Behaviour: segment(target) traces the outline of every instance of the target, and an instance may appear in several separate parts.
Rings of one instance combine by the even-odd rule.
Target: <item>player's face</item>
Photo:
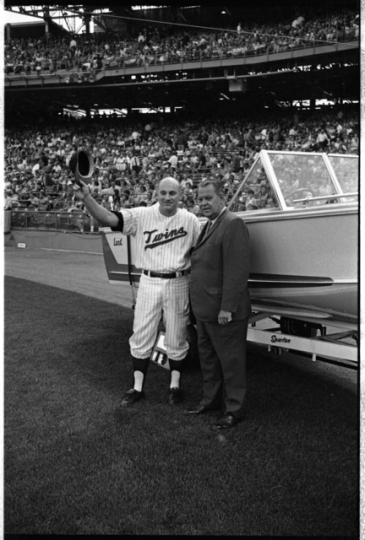
[[[198,203],[200,207],[202,214],[206,217],[211,220],[215,219],[220,213],[224,206],[224,201],[216,192],[213,185],[207,185],[207,186],[199,188],[198,193]]]
[[[175,214],[177,210],[180,196],[180,190],[178,182],[174,179],[170,180],[165,179],[160,182],[158,190],[158,199],[160,206],[160,211],[163,215],[167,216],[171,216]]]

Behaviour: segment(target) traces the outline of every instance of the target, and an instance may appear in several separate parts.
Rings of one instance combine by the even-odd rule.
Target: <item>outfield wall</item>
[[[19,243],[25,244],[27,248],[44,248],[51,249],[103,254],[101,236],[97,233],[86,233],[68,232],[49,230],[26,230],[12,229],[11,232],[4,234],[4,240],[5,246],[17,247]]]

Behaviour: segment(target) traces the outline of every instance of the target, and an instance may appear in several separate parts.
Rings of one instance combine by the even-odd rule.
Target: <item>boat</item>
[[[357,341],[359,316],[358,267],[359,199],[358,195],[359,173],[359,157],[354,155],[261,150],[242,182],[230,197],[227,206],[244,220],[249,230],[251,251],[251,265],[249,284],[253,313],[252,324],[265,317],[279,317],[281,334],[308,338],[317,336],[318,330],[324,338],[323,328],[339,327],[344,331],[338,333],[339,340],[351,336]],[[134,240],[105,227],[102,231],[103,251],[109,282],[130,284],[133,288],[139,282],[140,270],[133,264],[135,252]],[[356,355],[352,350],[350,362],[356,361]],[[229,194],[232,188],[227,181],[226,188]],[[203,226],[206,218],[200,218]]]

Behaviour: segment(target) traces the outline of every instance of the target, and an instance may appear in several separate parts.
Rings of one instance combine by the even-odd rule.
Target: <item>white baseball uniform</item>
[[[138,247],[135,265],[142,270],[164,274],[184,271],[190,269],[190,251],[195,245],[200,232],[200,223],[196,216],[184,209],[178,209],[175,215],[168,217],[161,214],[158,203],[148,207],[140,207],[113,212],[120,219],[119,226],[112,229],[135,237]],[[168,357],[173,360],[182,360],[186,355],[189,347],[186,338],[186,330],[189,314],[189,274],[169,279],[146,275],[142,272],[136,303],[133,330],[133,334],[129,341],[131,353],[134,357],[143,359],[150,357],[155,341],[162,312],[166,330],[165,339],[165,345]]]

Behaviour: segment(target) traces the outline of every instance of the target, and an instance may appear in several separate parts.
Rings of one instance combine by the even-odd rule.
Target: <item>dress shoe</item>
[[[130,389],[132,390],[127,391],[124,397],[121,402],[121,406],[123,406],[123,407],[132,405],[141,400],[145,398],[145,395],[143,391],[140,392],[134,389]]]
[[[169,390],[169,394],[168,401],[170,405],[175,405],[181,403],[182,399],[183,401],[182,391],[178,388],[170,388]]]
[[[231,428],[235,426],[239,421],[239,420],[232,415],[230,414],[225,414],[221,419],[211,426],[211,430],[216,431],[218,431]]]
[[[203,414],[210,411],[216,410],[219,408],[209,408],[202,405],[197,405],[196,407],[184,410],[184,414],[187,415],[198,415]]]

